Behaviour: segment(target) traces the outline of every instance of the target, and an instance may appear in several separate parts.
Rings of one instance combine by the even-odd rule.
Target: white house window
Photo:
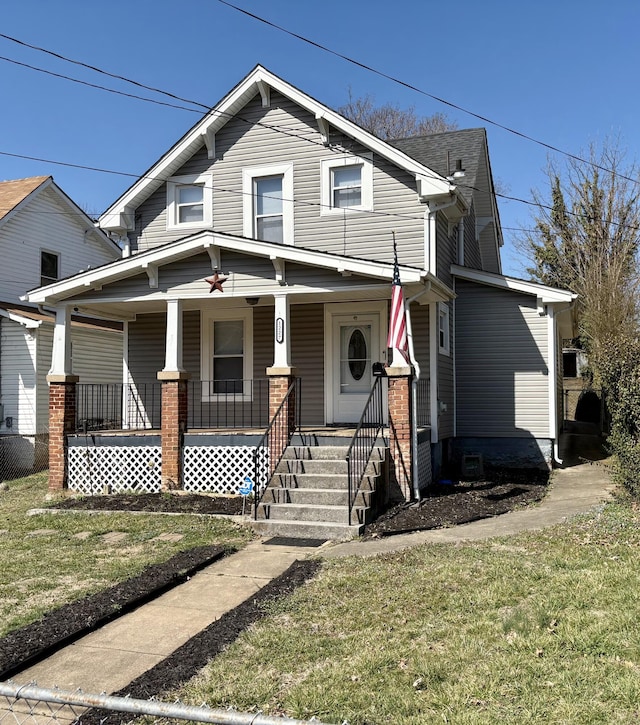
[[[321,214],[330,214],[347,210],[373,210],[373,171],[372,154],[368,153],[361,156],[344,155],[322,160],[321,165]]]
[[[59,279],[59,255],[55,253],[41,250],[41,262],[40,285],[43,286],[54,282]]]
[[[450,334],[449,311],[449,306],[445,303],[438,303],[438,338],[439,352],[448,355],[450,354]]]
[[[209,174],[197,175],[173,177],[167,181],[167,229],[196,228],[203,228],[212,226],[212,180]]]
[[[252,357],[253,335],[251,310],[230,311],[216,312],[203,312],[201,320],[201,365],[202,395],[203,400],[215,400],[231,395],[236,399],[251,400],[251,386],[253,362]]]
[[[283,242],[283,175],[269,177],[259,177],[254,179],[254,191],[255,237],[260,240],[281,243]]]
[[[243,234],[247,237],[269,242],[293,244],[293,217],[294,213],[293,196],[293,164],[243,169]]]

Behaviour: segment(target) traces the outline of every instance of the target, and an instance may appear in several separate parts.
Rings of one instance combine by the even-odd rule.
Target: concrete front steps
[[[292,538],[327,539],[348,539],[359,535],[363,532],[365,524],[372,520],[375,512],[376,494],[384,472],[386,449],[381,446],[375,448],[369,462],[351,514],[351,525],[349,525],[348,478],[346,455],[351,438],[306,436],[296,435],[287,449],[259,505],[258,516],[254,526],[260,534]]]

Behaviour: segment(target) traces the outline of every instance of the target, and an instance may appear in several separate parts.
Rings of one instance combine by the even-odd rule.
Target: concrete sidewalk
[[[364,541],[358,540],[330,545],[320,551],[324,559],[356,555],[369,556],[397,551],[426,543],[451,543],[516,534],[523,531],[541,529],[564,521],[571,516],[587,512],[609,498],[614,487],[605,464],[594,462],[554,470],[549,492],[539,505],[489,518],[448,528],[424,531]]]
[[[58,687],[65,690],[82,689],[86,693],[116,692],[162,660],[225,613],[235,608],[283,572],[295,561],[317,552],[317,548],[290,546],[273,546],[256,540],[237,553],[220,559],[194,575],[191,579],[148,603],[80,639],[37,664],[13,676],[11,680],[22,685],[33,681],[43,688]]]

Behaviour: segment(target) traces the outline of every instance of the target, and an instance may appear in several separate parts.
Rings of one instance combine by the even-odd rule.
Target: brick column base
[[[50,492],[60,492],[66,489],[68,485],[67,476],[67,467],[68,435],[74,432],[76,420],[76,389],[77,377],[68,375],[56,375],[47,377],[49,384],[49,480],[48,487]]]
[[[296,399],[294,394],[285,404],[280,416],[272,428],[269,439],[270,474],[274,474],[275,462],[279,460],[287,445],[295,425],[296,413],[295,409]],[[289,389],[295,379],[294,368],[267,368],[267,374],[269,378],[269,421],[270,423],[284,400]]]
[[[183,436],[187,425],[188,395],[187,380],[183,373],[168,374],[163,372],[158,374],[158,378],[162,380],[161,425],[162,462],[161,485],[163,491],[181,489],[183,484],[182,477],[182,458]]]
[[[387,368],[388,382],[388,399],[390,466],[389,479],[391,496],[396,498],[400,496],[407,501],[411,500],[413,494],[412,479],[412,439],[411,416],[412,373],[410,368]]]

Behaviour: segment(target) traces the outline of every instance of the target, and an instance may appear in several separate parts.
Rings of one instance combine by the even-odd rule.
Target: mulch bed
[[[59,500],[51,505],[57,509],[70,510],[114,511],[133,511],[153,513],[170,513],[224,515],[242,515],[243,496],[215,496],[192,494],[152,493],[141,494],[117,494],[71,497]]]

